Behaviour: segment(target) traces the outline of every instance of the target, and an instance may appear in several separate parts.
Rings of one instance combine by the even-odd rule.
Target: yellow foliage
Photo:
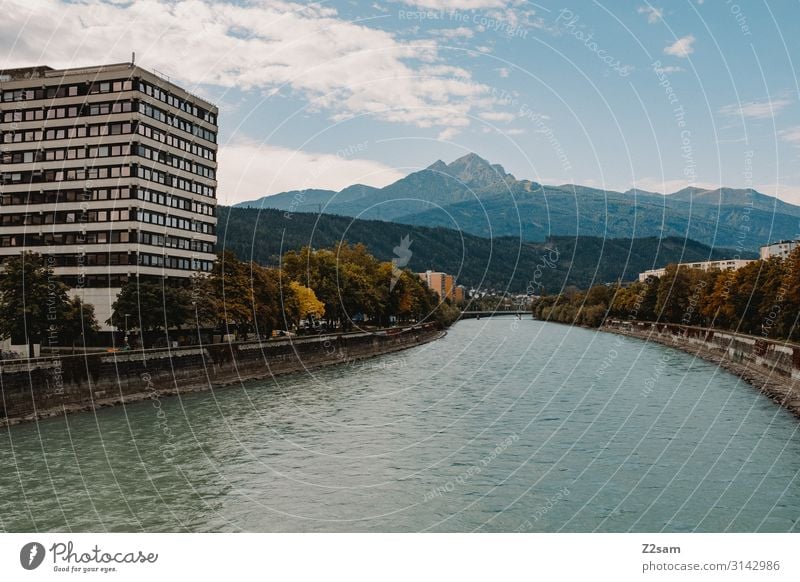
[[[318,299],[313,289],[307,287],[295,281],[291,281],[290,287],[297,301],[299,319],[304,319],[311,315],[317,318],[323,317],[325,310],[325,306],[323,302]]]

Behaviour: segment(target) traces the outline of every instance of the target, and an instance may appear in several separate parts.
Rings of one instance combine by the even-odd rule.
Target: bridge
[[[506,316],[512,315],[520,317],[528,316],[532,315],[530,311],[520,310],[496,310],[492,311],[463,311],[459,319],[473,319],[471,318],[479,319],[483,317]]]

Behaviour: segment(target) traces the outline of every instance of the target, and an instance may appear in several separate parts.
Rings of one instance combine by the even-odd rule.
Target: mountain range
[[[614,238],[554,236],[543,242],[525,242],[516,237],[484,238],[447,228],[418,226],[313,213],[287,213],[279,210],[220,207],[218,209],[218,250],[233,250],[240,259],[276,266],[285,252],[305,246],[329,248],[342,241],[365,244],[374,256],[387,261],[396,258],[395,250],[407,236],[412,257],[406,266],[416,272],[432,269],[456,275],[458,282],[467,286],[513,292],[555,292],[569,285],[585,288],[598,283],[635,280],[639,272],[671,263],[727,258],[735,253],[729,249],[713,248],[677,237],[624,239]],[[755,258],[757,254],[744,252],[741,258]]]
[[[751,189],[720,188],[711,190],[691,187],[666,195],[640,190],[620,192],[570,184],[550,186],[515,177],[499,165],[490,163],[476,154],[468,154],[447,165],[440,160],[383,188],[356,184],[339,191],[312,189],[275,194],[235,205],[244,208],[270,208],[290,213],[312,212],[381,220],[410,225],[449,228],[485,238],[508,236],[531,242],[542,242],[553,236],[590,236],[604,238],[676,237],[695,240],[711,247],[727,247],[738,251],[756,251],[759,246],[782,239],[795,238],[800,228],[800,208]]]

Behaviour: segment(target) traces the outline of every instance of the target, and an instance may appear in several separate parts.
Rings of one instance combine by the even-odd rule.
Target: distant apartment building
[[[168,284],[182,284],[194,273],[212,270],[216,237],[217,107],[155,74],[127,62],[120,64],[58,70],[43,66],[0,71],[0,261],[26,250],[46,255],[56,275],[87,303],[94,304],[98,321],[104,329],[120,287],[133,277],[165,279]]]
[[[455,293],[456,287],[455,278],[451,275],[441,272],[436,272],[428,270],[427,272],[417,274],[425,282],[428,287],[438,294],[440,298],[445,299],[455,300]]]
[[[465,286],[461,285],[456,285],[454,293],[454,301],[458,304],[465,302],[467,298],[467,291]]]
[[[783,240],[760,247],[760,259],[765,260],[774,257],[779,257],[785,259],[796,248],[800,245],[800,241],[794,240]]]
[[[726,260],[707,261],[688,263],[682,263],[678,264],[678,268],[693,269],[698,269],[704,271],[718,271],[737,270],[754,261],[751,260],[738,259],[724,259]],[[666,268],[660,268],[646,271],[639,274],[639,281],[642,282],[651,276],[659,278],[666,273]]]

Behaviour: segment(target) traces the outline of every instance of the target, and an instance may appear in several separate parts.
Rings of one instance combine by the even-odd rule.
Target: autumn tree
[[[234,331],[245,335],[253,326],[255,300],[251,268],[249,264],[239,260],[232,251],[227,250],[219,254],[210,275],[211,289],[215,301],[219,321],[227,333]]]
[[[316,296],[315,292],[311,289],[293,280],[289,285],[289,297],[286,304],[286,308],[287,316],[294,325],[299,327],[301,321],[309,318],[321,318],[325,312],[325,306]]]

